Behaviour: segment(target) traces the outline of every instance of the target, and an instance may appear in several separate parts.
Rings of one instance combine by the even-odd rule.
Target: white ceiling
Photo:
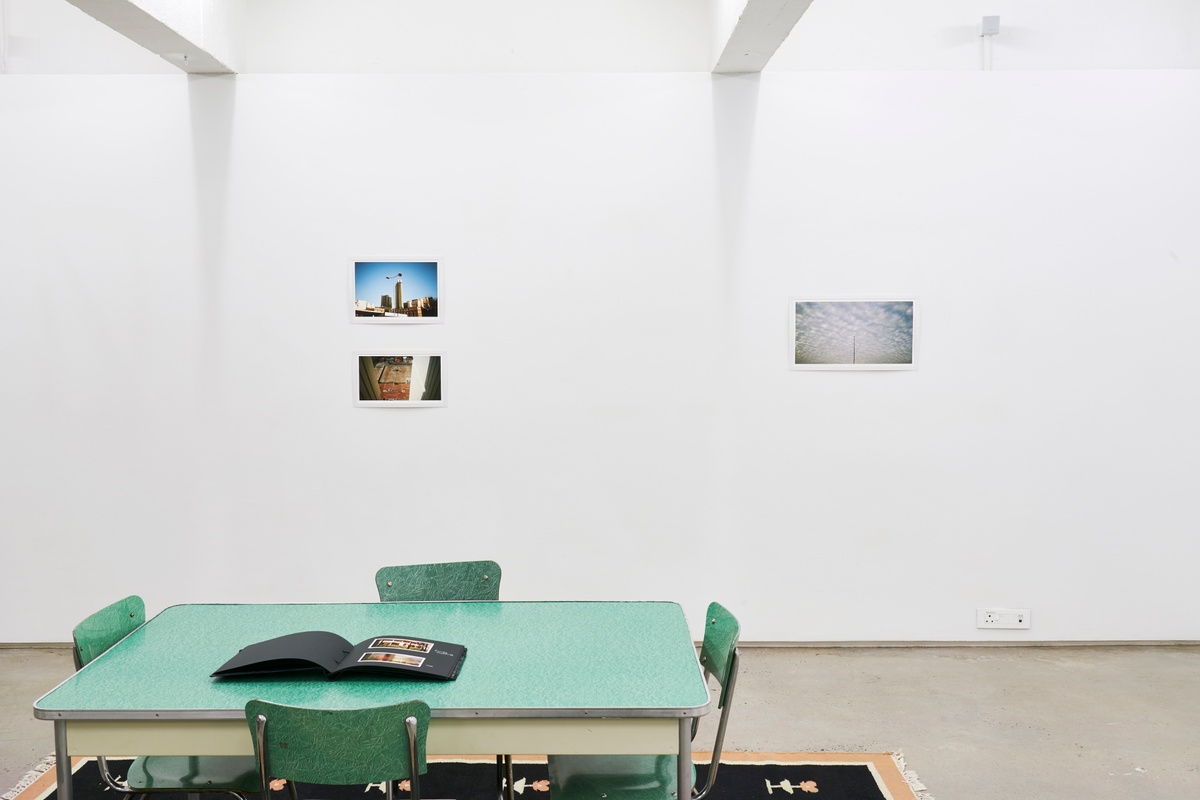
[[[616,43],[626,38],[623,34],[643,29],[647,19],[659,19],[666,31],[682,24],[692,30],[690,40],[698,44],[708,40],[714,73],[760,73],[810,5],[813,0],[712,0],[709,8],[703,3],[645,2],[625,16],[614,16],[610,7],[600,16],[594,4],[558,2],[525,8],[515,15],[513,5],[498,4],[460,8],[463,13],[456,19],[445,19],[448,5],[413,5],[403,27],[421,33],[409,47],[420,42],[436,49],[428,58],[435,64],[438,45],[449,36],[482,30],[487,38],[508,46],[521,40],[525,31],[552,28],[536,38],[535,54],[564,39],[555,30],[577,30],[594,38],[596,22],[617,25],[605,38]],[[71,4],[118,33],[190,74],[231,74],[241,70],[248,20],[266,15],[272,27],[289,24],[305,9],[325,21],[316,46],[342,29],[347,21],[359,20],[350,35],[350,43],[361,46],[371,33],[382,33],[384,38],[364,51],[385,53],[404,44],[389,36],[399,27],[386,24],[398,5],[382,6],[373,2],[338,6],[335,14],[328,5],[311,5],[302,10],[297,3],[271,9],[265,1],[227,0],[68,0]],[[654,53],[664,36],[641,41],[641,50]],[[711,10],[707,26],[698,12]],[[441,18],[428,19],[431,9]]]
[[[10,73],[178,73],[182,70],[248,73],[579,72],[659,72],[869,70],[979,70],[982,65],[978,24],[983,15],[1000,15],[1002,32],[990,41],[993,69],[1200,69],[1200,3],[1195,0],[977,0],[907,0],[789,0],[648,0],[193,0],[0,0],[0,70]],[[110,19],[111,28],[88,14]]]

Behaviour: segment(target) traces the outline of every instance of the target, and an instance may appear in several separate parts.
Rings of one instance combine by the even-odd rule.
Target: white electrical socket
[[[1031,627],[1029,609],[977,609],[977,628],[1006,629],[1027,629]]]

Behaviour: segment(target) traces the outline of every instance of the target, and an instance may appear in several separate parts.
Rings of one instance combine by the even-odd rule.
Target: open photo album
[[[212,677],[231,677],[302,671],[321,670],[331,679],[347,673],[370,673],[453,681],[457,677],[466,654],[466,646],[416,637],[400,636],[376,636],[355,645],[335,633],[324,631],[309,631],[284,635],[246,646],[213,673]]]

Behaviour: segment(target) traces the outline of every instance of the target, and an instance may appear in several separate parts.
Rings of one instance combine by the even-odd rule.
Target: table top
[[[33,704],[36,719],[241,719],[246,701],[258,697],[285,704],[338,708],[380,705],[419,697],[430,705],[435,717],[687,717],[706,713],[709,698],[684,615],[678,604],[663,602],[505,602],[324,604],[204,604],[171,606]],[[424,638],[466,645],[467,654],[458,678],[451,682],[375,675],[346,675],[330,681],[317,673],[296,673],[248,678],[213,678],[209,675],[244,646],[291,632],[329,630],[355,643],[380,635]]]

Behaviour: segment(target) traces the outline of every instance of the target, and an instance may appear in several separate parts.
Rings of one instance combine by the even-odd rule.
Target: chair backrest
[[[499,599],[501,572],[499,565],[493,561],[462,561],[456,562],[411,565],[387,566],[378,569],[375,578],[380,601],[495,601]]]
[[[76,626],[72,635],[76,669],[80,669],[146,622],[145,607],[142,598],[136,595],[130,595],[92,614]]]
[[[740,631],[738,620],[726,609],[718,603],[712,602],[707,609],[705,630],[700,657],[701,666],[721,684],[722,691],[718,701],[718,708],[724,708],[736,677],[737,661],[737,651],[736,647]]]
[[[265,798],[269,793],[270,778],[279,778],[308,783],[339,785],[386,783],[391,797],[392,780],[410,779],[413,798],[419,797],[419,774],[426,770],[425,746],[430,716],[429,706],[418,699],[388,706],[347,709],[322,709],[281,705],[261,700],[252,700],[245,706],[245,715],[253,737],[262,776]]]
[[[693,792],[693,800],[700,800],[710,792],[716,780],[739,664],[737,645],[740,629],[737,619],[719,603],[713,602],[707,608],[705,631],[701,649],[700,662],[707,675],[713,676],[721,687],[718,703],[720,714],[712,750],[712,757],[704,788]],[[696,729],[693,725],[693,737]]]

